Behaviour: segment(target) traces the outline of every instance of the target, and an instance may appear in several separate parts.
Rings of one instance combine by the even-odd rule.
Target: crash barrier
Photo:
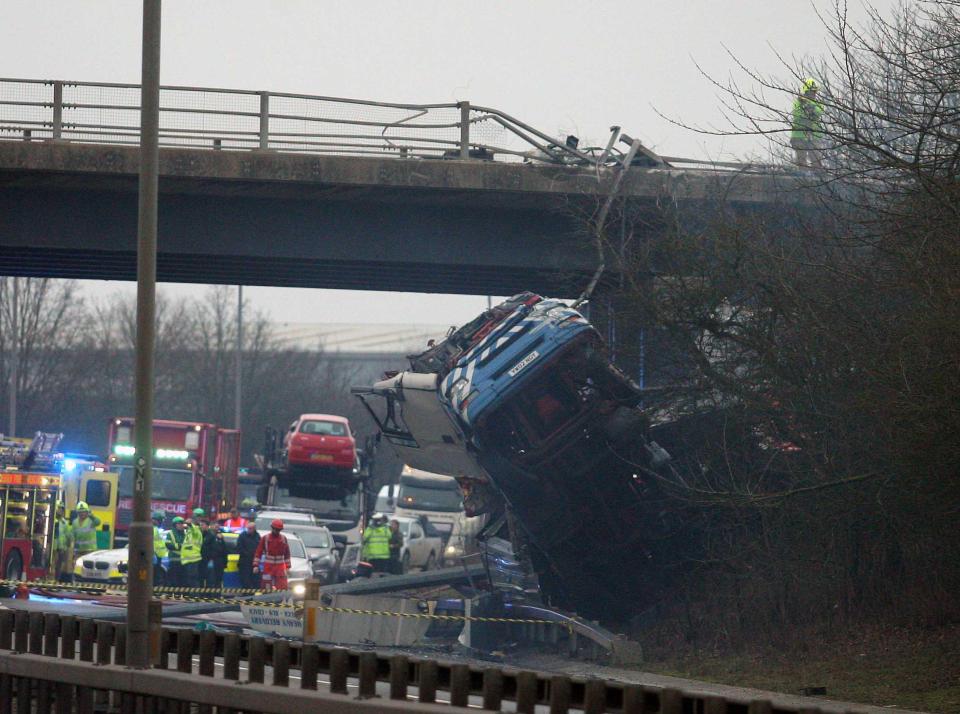
[[[212,710],[296,714],[308,711],[352,712],[357,711],[444,711],[440,704],[500,711],[504,702],[512,702],[517,712],[534,712],[539,705],[556,714],[572,711],[675,714],[819,714],[820,708],[787,706],[764,699],[730,699],[689,691],[488,666],[439,661],[398,654],[393,655],[227,633],[163,627],[159,640],[159,660],[154,670],[126,670],[126,626],[50,613],[0,610],[0,714],[12,714],[14,701],[17,713],[54,711],[92,714],[94,702],[114,702],[120,711],[181,712],[183,703],[201,704],[201,712]]]
[[[185,603],[204,603],[300,610],[304,608],[304,602],[289,602],[257,601],[253,596],[267,594],[264,590],[179,587],[164,587],[154,586],[154,597],[165,602]],[[315,612],[385,617],[435,620],[453,622],[502,623],[514,625],[536,625],[553,627],[571,634],[573,629],[570,623],[531,618],[474,616],[421,612],[413,613],[327,606],[316,604],[307,608]],[[82,583],[74,584],[43,580],[39,581],[0,580],[0,585],[16,588],[22,586],[48,592],[62,591],[81,592],[88,590],[94,592],[105,592],[111,590],[124,591],[128,588],[125,584]],[[213,595],[222,594],[221,598]]]
[[[413,613],[379,610],[375,610],[317,605],[306,605],[307,610],[313,610],[317,612],[372,616],[466,622],[541,625],[559,625],[568,632],[572,632],[572,628],[566,623],[560,623],[548,620],[505,617],[496,617],[465,615],[439,614],[424,612]]]
[[[154,599],[172,603],[200,603],[234,605],[246,605],[298,609],[303,606],[299,603],[286,603],[270,601],[257,601],[255,596],[268,594],[262,590],[179,587],[154,587]],[[53,581],[32,581],[0,580],[0,585],[15,589],[23,587],[41,593],[69,592],[78,594],[87,593],[98,593],[107,594],[111,591],[125,592],[128,587],[124,584],[82,583],[72,584]]]
[[[0,586],[15,588],[21,586],[51,590],[99,591],[112,590],[122,591],[128,588],[127,583],[110,583],[81,581],[69,583],[56,580],[0,580]],[[169,592],[174,593],[200,594],[205,593],[217,593],[223,595],[260,595],[268,591],[260,589],[197,587],[166,586],[154,585],[152,589],[157,593]]]

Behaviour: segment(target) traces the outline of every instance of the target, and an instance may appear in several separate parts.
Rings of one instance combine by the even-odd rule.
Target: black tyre
[[[409,551],[403,555],[401,569],[401,574],[405,574],[409,572],[410,566],[410,556]]]
[[[431,552],[426,563],[424,567],[424,571],[428,571],[433,570],[436,566],[436,560],[435,553]]]

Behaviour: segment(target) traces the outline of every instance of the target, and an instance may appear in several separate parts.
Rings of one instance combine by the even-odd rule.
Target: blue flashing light
[[[62,466],[64,472],[73,472],[77,468],[77,464],[75,460],[71,459],[64,459]]]

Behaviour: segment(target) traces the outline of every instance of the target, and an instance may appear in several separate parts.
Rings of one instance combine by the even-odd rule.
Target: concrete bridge
[[[605,149],[583,150],[550,138],[498,111],[469,105],[398,105],[304,96],[187,88],[164,88],[161,97],[159,280],[166,281],[506,295],[522,288],[567,295],[581,286],[596,264],[578,216],[602,200],[609,186],[618,153],[612,141]],[[0,227],[0,274],[126,280],[135,279],[138,156],[138,90],[135,86],[0,80]],[[656,230],[658,207],[666,203],[693,217],[721,190],[732,205],[761,210],[784,199],[783,174],[692,165],[646,153],[626,175],[620,192],[650,214],[650,230]]]

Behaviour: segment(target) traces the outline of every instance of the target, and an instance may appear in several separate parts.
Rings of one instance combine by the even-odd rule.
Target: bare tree
[[[744,69],[745,79],[721,84],[730,126],[708,129],[714,133],[762,135],[770,140],[770,164],[786,159],[790,106],[804,77],[815,76],[823,90],[822,170],[797,172],[789,163],[770,170],[770,181],[784,187],[782,204],[754,213],[736,210],[723,197],[735,174],[718,174],[715,202],[698,206],[695,222],[677,206],[662,207],[659,231],[643,242],[607,243],[623,285],[611,296],[626,323],[647,326],[647,356],[668,378],[662,389],[647,395],[654,436],[676,457],[669,471],[644,473],[664,493],[663,512],[672,512],[684,530],[670,545],[681,579],[690,632],[697,630],[697,611],[741,628],[764,621],[769,631],[810,617],[812,612],[858,617],[876,608],[905,617],[949,617],[959,611],[960,553],[952,533],[959,496],[954,448],[960,439],[960,305],[960,114],[960,6],[951,2],[906,4],[888,17],[873,13],[866,27],[852,27],[841,3],[825,21],[833,43],[832,52],[815,62],[786,62],[780,79]],[[609,223],[630,226],[650,218],[620,201]]]
[[[71,353],[84,341],[88,325],[83,303],[73,282],[46,279],[0,278],[0,392],[5,406],[10,398],[12,361],[15,350],[18,363],[16,385],[18,408],[18,430],[23,434],[42,428],[44,419],[57,410],[68,395],[79,366]],[[14,289],[18,299],[13,299]]]

